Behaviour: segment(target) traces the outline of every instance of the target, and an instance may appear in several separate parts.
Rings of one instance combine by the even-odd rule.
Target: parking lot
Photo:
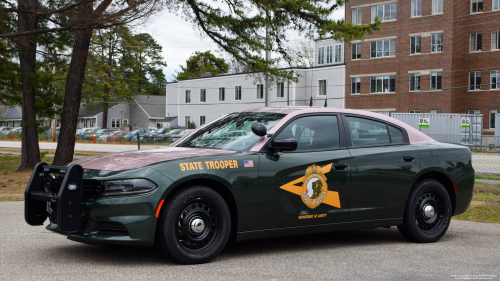
[[[2,202],[0,206],[0,280],[210,280],[370,280],[374,279],[429,280],[454,280],[464,278],[500,279],[500,225],[469,222],[453,220],[447,234],[436,244],[418,244],[406,242],[395,228],[350,231],[239,242],[228,248],[212,263],[189,266],[175,264],[165,258],[154,248],[141,248],[120,246],[88,245],[70,241],[63,236],[51,233],[43,227],[30,227],[24,221],[24,202]]]

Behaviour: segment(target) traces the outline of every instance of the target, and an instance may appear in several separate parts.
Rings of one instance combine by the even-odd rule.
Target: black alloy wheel
[[[416,242],[428,243],[438,241],[446,232],[450,224],[452,213],[452,207],[450,197],[444,186],[437,181],[430,179],[426,179],[421,181],[417,182],[409,197],[403,219],[403,224],[397,227],[401,234],[408,240]]]
[[[227,243],[230,234],[231,226],[231,217],[226,203],[222,197],[215,191],[207,187],[199,186],[192,186],[175,193],[166,201],[160,213],[158,220],[157,234],[156,239],[162,250],[168,256],[178,262],[185,264],[192,264],[205,263],[211,261],[223,250]]]

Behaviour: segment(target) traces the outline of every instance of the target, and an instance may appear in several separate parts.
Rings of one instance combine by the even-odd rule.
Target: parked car
[[[173,134],[168,136],[169,142],[173,142],[183,137],[193,131],[195,130],[193,129],[186,129],[176,134]]]
[[[10,127],[0,127],[0,136],[4,136],[8,134],[13,129]]]
[[[109,138],[114,135],[118,135],[118,136],[122,134],[124,132],[116,130],[111,130],[103,132],[97,137],[97,133],[96,132],[97,141],[102,142],[110,141],[109,140]]]
[[[163,142],[167,140],[167,135],[170,131],[170,128],[168,128],[164,127],[159,129],[154,133],[150,133],[149,137],[155,142]]]
[[[13,129],[8,133],[8,136],[21,137],[22,133],[22,127],[18,127]]]
[[[96,127],[92,127],[94,128],[87,128],[83,131],[81,132],[81,136],[83,140],[93,140],[93,137],[96,131],[100,130],[102,128]]]
[[[161,252],[180,263],[189,264],[210,262],[219,254],[230,240],[236,241],[269,237],[345,230],[396,226],[406,240],[423,243],[436,242],[444,236],[453,216],[464,213],[471,202],[475,178],[469,147],[438,142],[409,125],[388,116],[372,112],[333,108],[294,108],[265,108],[231,113],[207,124],[170,146],[151,150],[132,151],[83,159],[72,163],[65,168],[39,163],[33,170],[32,179],[25,192],[25,221],[31,225],[42,225],[49,218],[47,229],[79,242],[127,244],[147,246],[157,245]],[[219,137],[240,130],[247,132],[229,138]],[[72,182],[82,183],[83,193],[73,190],[81,187]],[[459,239],[460,233],[455,233],[449,239]],[[70,206],[69,202],[82,202],[77,206]],[[58,181],[53,181],[53,175],[57,175]],[[61,188],[61,183],[71,183]],[[213,143],[213,136],[219,140]]]
[[[138,129],[134,130],[123,135],[122,138],[123,140],[130,141],[135,134],[136,136],[136,134],[138,130],[136,130]]]
[[[142,129],[138,129],[140,139],[142,140],[140,141],[149,142],[153,140],[150,138],[150,134],[152,134],[156,133],[157,130],[155,129],[146,128]],[[136,134],[130,139],[133,141],[137,141],[137,131]]]
[[[115,141],[124,140],[123,136],[124,137],[131,133],[130,131],[125,132],[120,131],[113,133],[114,134],[108,136],[108,141]]]
[[[94,136],[95,134],[96,138],[98,138],[102,135],[108,135],[113,133],[119,130],[117,129],[100,129],[96,131],[95,130]]]

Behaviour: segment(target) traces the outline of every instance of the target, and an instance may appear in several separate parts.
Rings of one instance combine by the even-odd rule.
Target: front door
[[[344,131],[338,115],[333,114],[329,115],[310,115],[302,116],[290,121],[283,129],[277,132],[274,139],[295,138],[298,142],[297,151],[285,152],[281,155],[275,155],[271,148],[265,148],[264,152],[260,154],[259,183],[261,229],[267,229],[348,221],[349,196],[350,180],[349,172],[350,168],[350,154],[346,148],[344,135],[339,133]]]
[[[402,217],[404,212],[408,195],[419,168],[419,158],[418,150],[408,142],[408,138],[403,129],[380,120],[364,118],[353,116],[345,116],[349,150],[351,155],[351,184],[349,217],[351,221],[371,220]]]

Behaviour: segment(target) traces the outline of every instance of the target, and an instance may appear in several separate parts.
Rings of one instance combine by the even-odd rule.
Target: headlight
[[[148,180],[144,179],[130,179],[126,180],[122,180],[104,181],[104,190],[102,196],[120,195],[124,195],[137,194],[149,192],[153,190],[157,187],[155,184]]]

